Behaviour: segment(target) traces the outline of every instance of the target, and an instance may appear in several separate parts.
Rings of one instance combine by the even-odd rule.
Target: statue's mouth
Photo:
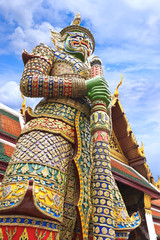
[[[87,51],[88,56],[90,56],[89,45],[85,42],[83,40],[79,42],[75,41],[71,42],[74,44],[72,45],[76,47],[79,46],[83,46],[81,45],[86,46],[84,47],[88,49],[86,49]]]
[[[88,48],[86,49],[89,49],[89,45],[85,42],[84,41],[76,42],[78,41],[73,41],[73,45],[75,46],[76,45],[84,45],[84,46]]]

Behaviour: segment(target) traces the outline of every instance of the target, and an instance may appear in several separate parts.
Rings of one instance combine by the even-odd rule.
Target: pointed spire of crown
[[[76,13],[76,14],[73,21],[72,21],[71,25],[78,25],[79,26],[81,22],[81,20],[80,13]]]

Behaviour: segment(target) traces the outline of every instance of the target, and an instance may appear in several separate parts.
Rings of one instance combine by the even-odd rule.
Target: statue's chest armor
[[[73,66],[72,66],[69,64],[65,62],[57,61],[58,62],[54,63],[54,65],[51,70],[51,73],[49,73],[53,76],[58,76],[64,74],[71,74],[75,73]]]
[[[76,74],[81,75],[86,78],[90,77],[89,76],[89,70],[88,66],[79,60],[75,58],[72,56],[66,54],[62,52],[56,51],[54,51],[54,57],[55,61],[54,62],[51,70],[50,75],[55,76],[66,74]]]

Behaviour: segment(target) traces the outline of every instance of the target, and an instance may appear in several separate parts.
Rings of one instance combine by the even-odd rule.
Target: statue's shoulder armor
[[[22,54],[22,58],[25,66],[29,59],[33,58],[37,58],[45,59],[52,67],[53,63],[60,63],[58,62],[64,63],[64,62],[69,65],[73,68],[74,72],[86,77],[87,76],[89,76],[89,71],[88,66],[75,57],[64,52],[59,50],[56,50],[49,46],[42,43],[41,43],[34,48],[31,53],[28,53],[25,49]]]
[[[28,61],[30,59],[36,57],[42,58],[44,59],[51,64],[52,64],[53,61],[54,63],[55,55],[55,50],[47,45],[46,45],[42,43],[38,45],[31,51],[33,52],[29,53],[25,50],[23,50],[22,57],[24,64],[25,65]]]

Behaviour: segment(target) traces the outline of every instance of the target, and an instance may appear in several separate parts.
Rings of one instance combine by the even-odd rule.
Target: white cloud
[[[0,3],[1,14],[3,14],[4,15],[6,20],[11,24],[18,24],[19,26],[23,26],[23,28],[27,28],[31,26],[32,26],[33,22],[34,13],[37,11],[42,3],[42,0],[33,0],[35,1],[29,0],[25,1],[17,0],[12,1],[8,0],[1,0]]]
[[[62,1],[63,0],[55,1],[47,0],[44,5],[43,1],[23,1],[17,0],[10,4],[8,0],[4,1],[1,1],[0,6],[7,21],[16,23],[16,29],[11,35],[12,46],[15,48],[16,54],[18,51],[17,44],[22,45],[25,47],[29,45],[35,46],[39,41],[40,33],[43,42],[51,43],[46,39],[50,37],[50,33],[47,31],[47,27],[50,27],[49,21],[54,27],[57,22],[65,27],[71,22],[71,12],[73,16],[78,11],[81,13],[83,24],[85,20],[85,26],[90,28],[93,30],[97,43],[109,45],[108,50],[110,50],[110,46],[117,48],[116,44],[120,42],[120,48],[122,52],[126,50],[126,46],[121,44],[125,41],[132,43],[132,46],[142,50],[145,45],[155,44],[159,44],[159,37],[160,33],[159,22],[159,13],[155,14],[158,5],[158,1],[154,0],[155,7],[150,11],[136,11],[133,6],[129,8],[129,2],[136,2],[134,1],[120,1],[116,0],[112,2],[101,0],[97,5],[97,1],[90,0],[86,1],[85,0],[77,1],[70,0]],[[141,5],[146,5],[151,4],[151,1],[141,1],[135,1]],[[119,54],[119,58],[123,58],[123,54]],[[66,16],[70,13],[70,17]],[[37,24],[37,20],[39,20],[39,24]],[[46,27],[46,29],[42,28]]]
[[[21,96],[21,93],[19,88],[19,84],[17,82],[13,81],[10,81],[6,83],[0,88],[1,103],[2,103],[7,106],[8,106],[17,111],[19,111],[21,107],[23,100]],[[40,100],[40,98],[34,99],[36,98],[25,98],[26,100],[26,106],[30,106],[34,108],[36,105]]]
[[[1,64],[0,79],[1,86],[0,91],[4,86],[4,85],[11,81],[11,78],[13,82],[19,82],[21,77],[22,72],[20,67],[15,70],[14,66],[10,66],[7,62],[7,64]]]
[[[35,28],[24,29],[20,27],[17,27],[12,35],[10,35],[10,39],[11,41],[10,43],[12,47],[17,54],[20,54],[24,48],[28,51],[31,51],[33,48],[34,47],[41,42],[47,44],[51,46],[53,45],[50,38],[50,29],[52,29],[56,31],[60,31],[60,29],[59,28],[55,28],[50,24],[46,22],[41,23],[43,24],[38,25],[38,24],[33,27]]]
[[[154,8],[160,7],[159,0],[136,0],[132,1],[128,0],[124,0],[130,7],[140,10],[151,9],[151,8],[156,9]]]
[[[19,87],[19,86],[16,82],[12,81],[5,83],[0,89],[1,101],[4,104],[13,108],[18,108],[16,107],[20,106],[21,98]]]

